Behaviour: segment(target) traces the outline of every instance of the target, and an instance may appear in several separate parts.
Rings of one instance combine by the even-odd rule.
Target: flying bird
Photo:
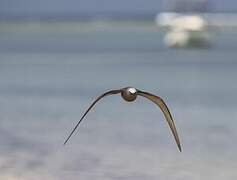
[[[170,112],[167,106],[163,100],[160,97],[147,92],[141,91],[135,88],[131,87],[126,87],[121,89],[115,90],[111,90],[104,93],[97,98],[90,106],[83,115],[74,128],[69,135],[64,143],[64,145],[66,144],[72,135],[79,125],[86,115],[97,102],[101,99],[106,96],[117,94],[119,94],[120,93],[123,99],[128,102],[132,102],[132,101],[136,100],[137,96],[142,96],[150,100],[157,105],[158,105],[161,110],[162,111],[169,126],[173,135],[179,150],[181,153],[181,146],[178,134],[176,129],[175,124],[172,117]]]

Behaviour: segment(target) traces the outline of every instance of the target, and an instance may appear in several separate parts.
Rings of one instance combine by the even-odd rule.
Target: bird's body
[[[177,131],[173,119],[169,110],[167,106],[163,100],[159,97],[147,92],[144,92],[132,87],[126,87],[121,89],[115,90],[113,90],[106,92],[98,97],[91,105],[84,114],[78,122],[64,143],[64,145],[65,145],[81,122],[85,116],[96,103],[101,99],[106,96],[116,94],[121,93],[121,96],[125,101],[130,102],[135,101],[138,95],[142,96],[150,100],[160,107],[171,130],[176,142],[179,149],[181,152],[181,146]]]
[[[137,97],[137,90],[135,88],[129,87],[125,87],[127,88],[123,88],[121,91],[121,95],[124,100],[129,102],[134,101]]]

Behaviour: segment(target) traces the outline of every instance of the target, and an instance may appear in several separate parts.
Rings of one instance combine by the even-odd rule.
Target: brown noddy
[[[131,87],[126,87],[121,89],[115,90],[111,90],[104,93],[97,98],[90,106],[83,115],[71,132],[64,143],[64,145],[66,144],[83,119],[86,115],[97,102],[104,97],[110,95],[121,93],[122,98],[126,101],[130,102],[134,101],[137,97],[139,95],[144,97],[150,100],[154,103],[159,106],[164,115],[167,122],[171,130],[175,140],[178,147],[179,151],[181,151],[181,144],[179,138],[174,121],[168,108],[164,101],[158,96],[152,94],[147,92],[141,91],[135,88]]]

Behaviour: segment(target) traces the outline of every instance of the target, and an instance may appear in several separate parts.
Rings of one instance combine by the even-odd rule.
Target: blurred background
[[[0,180],[72,180],[76,179],[91,180],[138,180],[173,179],[177,180],[224,179],[237,179],[237,146],[236,142],[237,134],[237,97],[236,93],[237,89],[236,79],[237,75],[237,2],[233,0],[191,0],[171,0],[167,1],[157,0],[102,0],[98,1],[94,0],[0,0]],[[152,103],[141,97],[135,103],[126,103],[118,96],[106,97],[90,112],[66,146],[63,143],[70,131],[92,101],[106,90],[117,89],[126,86],[133,86],[160,96],[165,100],[174,118],[181,141],[183,152],[179,152],[161,111]]]

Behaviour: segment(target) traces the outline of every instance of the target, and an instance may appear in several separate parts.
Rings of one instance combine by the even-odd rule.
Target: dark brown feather
[[[101,99],[106,96],[120,93],[122,91],[120,90],[113,90],[106,92],[98,97],[90,106],[81,118],[73,129],[64,143],[64,145],[67,143],[70,138],[81,122],[86,115],[95,104]]]
[[[159,106],[162,111],[169,126],[171,130],[176,142],[179,149],[181,152],[181,146],[178,134],[176,129],[175,124],[172,117],[170,112],[167,106],[163,100],[159,97],[154,95],[147,92],[143,92],[138,90],[138,95],[142,96],[150,100]]]

